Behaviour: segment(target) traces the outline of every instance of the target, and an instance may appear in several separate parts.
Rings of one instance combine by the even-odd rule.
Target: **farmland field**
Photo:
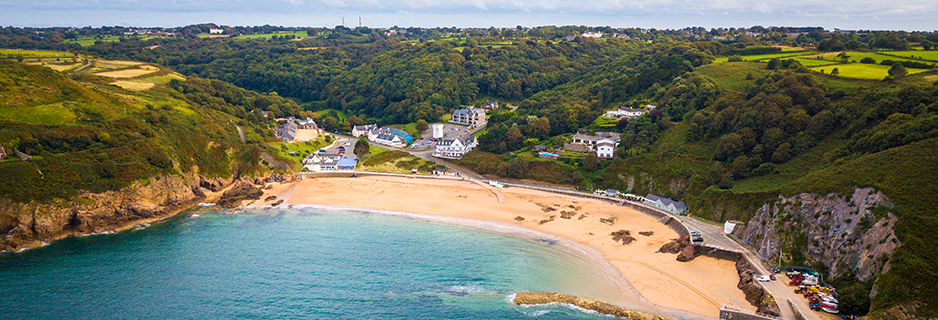
[[[903,61],[916,61],[916,60],[900,58],[889,56],[884,55],[876,53],[860,52],[846,52],[850,61],[854,61],[858,62],[862,59],[869,57],[875,60],[877,64],[884,60]],[[814,56],[819,56],[823,59],[834,61],[841,61],[837,56],[841,52],[831,52],[829,53],[823,53]]]
[[[914,56],[914,57],[927,60],[938,61],[938,51],[922,51],[917,50],[913,51],[885,51],[882,53],[899,56],[906,57]],[[895,57],[889,57],[895,60]]]
[[[842,64],[835,66],[838,68],[840,76],[849,78],[868,79],[883,80],[888,74],[889,66],[869,64],[851,63],[849,64]],[[920,69],[907,68],[908,74],[914,74],[927,71],[928,70]],[[820,69],[825,69],[825,72],[829,73],[832,66],[827,67],[812,67],[811,70],[820,71]]]
[[[840,63],[838,61],[824,60],[811,59],[803,58],[794,58],[794,60],[799,62],[802,65],[807,67],[822,66],[832,65],[832,67],[836,67]]]
[[[90,46],[94,45],[97,41],[108,42],[115,42],[120,41],[120,37],[137,37],[143,41],[155,38],[158,36],[141,36],[143,35],[126,36],[110,35],[99,39],[92,37],[82,37],[74,39],[69,39],[63,42],[66,43],[71,43],[78,44],[82,46]]]
[[[0,49],[0,55],[21,56],[46,57],[71,57],[74,55],[68,52],[56,51],[29,50],[9,49]]]
[[[307,31],[281,31],[283,32],[270,33],[245,35],[239,36],[236,38],[243,39],[251,39],[266,38],[270,38],[274,36],[280,36],[293,35],[297,37],[297,38],[301,38],[308,37]]]
[[[808,55],[816,54],[818,52],[812,51],[806,52],[786,52],[775,54],[754,55],[744,56],[740,56],[745,61],[766,60],[774,58],[778,58],[782,59],[789,58],[793,58]],[[728,61],[728,57],[723,57],[715,59],[714,63],[720,63]]]

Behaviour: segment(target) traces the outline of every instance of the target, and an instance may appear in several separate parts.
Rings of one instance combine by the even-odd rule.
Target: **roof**
[[[369,125],[358,125],[353,127],[353,130],[358,131],[366,131],[376,127],[376,125],[375,124],[371,124]]]
[[[357,160],[355,159],[343,157],[344,158],[339,159],[337,163],[335,164],[338,166],[355,166],[357,162]]]
[[[613,148],[615,147],[615,143],[608,139],[602,139],[604,140],[600,140],[597,144],[597,147],[607,146]]]
[[[631,107],[621,107],[620,106],[619,111],[632,113],[639,112],[644,112],[644,110],[629,108]]]
[[[663,205],[667,206],[673,204],[676,209],[680,210],[687,209],[686,204],[682,201],[675,201],[669,198],[665,198],[657,196],[653,194],[648,194],[645,198],[653,202],[661,201]]]

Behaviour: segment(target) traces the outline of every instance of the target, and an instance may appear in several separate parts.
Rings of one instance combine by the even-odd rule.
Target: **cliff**
[[[888,259],[901,244],[895,234],[894,229],[898,218],[888,211],[892,205],[882,192],[869,188],[855,188],[852,195],[829,194],[825,196],[807,193],[798,194],[791,197],[779,197],[777,201],[763,205],[749,221],[734,232],[737,237],[756,248],[761,259],[776,262],[781,251],[782,264],[821,266],[829,268],[831,278],[853,274],[860,280],[866,282],[874,279],[880,274],[888,271]]]
[[[86,193],[69,200],[61,199],[45,202],[34,201],[26,203],[19,203],[4,199],[0,200],[0,249],[10,251],[39,246],[43,242],[48,242],[70,236],[108,231],[121,230],[137,224],[158,220],[191,206],[204,197],[198,186],[202,178],[194,174],[186,176],[174,175],[165,175],[152,177],[144,183],[138,182],[119,190],[100,193]]]

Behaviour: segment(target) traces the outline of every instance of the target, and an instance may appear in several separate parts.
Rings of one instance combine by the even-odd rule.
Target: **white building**
[[[602,38],[603,34],[603,32],[587,32],[580,35],[583,37],[592,38]]]
[[[616,143],[612,140],[607,138],[606,139],[602,139],[597,142],[596,147],[596,153],[599,158],[614,158],[614,151]]]
[[[444,158],[459,159],[478,145],[476,137],[472,135],[463,135],[454,139],[445,139],[439,142],[437,145],[433,155],[437,157]]]
[[[605,114],[606,117],[621,118],[629,118],[629,119],[638,117],[644,114],[645,111],[640,109],[634,109],[627,107],[621,107],[617,110],[607,111]]]
[[[444,134],[444,125],[442,124],[436,123],[438,124],[433,124],[431,125],[432,133],[432,138],[437,139],[443,138]]]
[[[210,34],[223,34],[224,30],[219,28],[211,28],[209,31]]]
[[[404,146],[404,140],[398,135],[389,132],[385,133],[380,133],[376,134],[373,140],[375,143],[395,147],[400,147]]]
[[[650,204],[662,210],[668,211],[673,214],[680,214],[684,213],[687,209],[686,204],[682,201],[675,201],[669,198],[665,198],[657,196],[653,194],[648,194],[645,198],[646,203]]]

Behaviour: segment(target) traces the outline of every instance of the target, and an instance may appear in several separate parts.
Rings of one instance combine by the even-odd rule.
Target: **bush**
[[[870,57],[866,57],[862,59],[861,58],[860,63],[869,64],[874,64],[876,63],[875,59],[874,59]]]

